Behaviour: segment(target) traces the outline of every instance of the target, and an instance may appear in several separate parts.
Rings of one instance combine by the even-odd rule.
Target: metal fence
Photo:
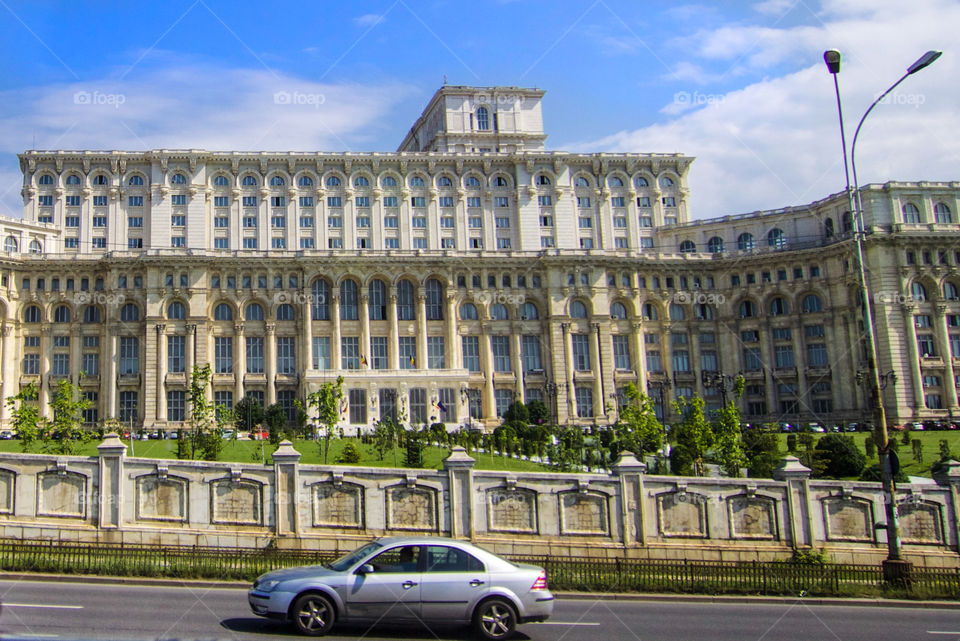
[[[639,559],[593,559],[529,556],[512,558],[515,562],[531,563],[546,568],[550,587],[559,591],[622,592],[668,592],[718,594],[780,594],[838,596],[853,594],[880,594],[883,590],[883,577],[880,565],[833,564],[829,563],[686,561]],[[277,568],[326,563],[334,559],[335,553],[271,548],[232,548],[159,546],[0,539],[0,569],[5,571],[233,580],[249,580],[264,572]],[[960,598],[960,569],[914,568],[902,594],[927,597]]]

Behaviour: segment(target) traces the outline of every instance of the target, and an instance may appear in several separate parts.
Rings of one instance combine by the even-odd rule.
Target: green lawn
[[[944,431],[908,431],[911,440],[918,440],[922,443],[923,463],[918,463],[914,458],[911,444],[904,445],[902,442],[903,432],[891,432],[890,438],[900,441],[900,448],[898,453],[902,469],[907,475],[931,477],[930,466],[939,460],[939,440],[947,440],[951,451],[955,456],[960,456],[960,430],[946,430]],[[865,451],[864,443],[872,433],[864,432],[848,433],[853,437],[862,450]],[[782,451],[786,451],[787,434],[780,433],[780,444]],[[878,463],[877,457],[868,458],[868,464]],[[818,440],[824,434],[814,434],[814,438]]]
[[[271,464],[271,454],[276,448],[267,441],[227,440],[220,460],[232,462],[250,462]],[[549,471],[549,467],[536,463],[476,452],[471,455],[477,460],[475,469],[517,471]],[[128,456],[176,459],[177,442],[173,440],[136,440],[131,444],[129,440],[124,440],[128,447]],[[404,451],[397,447],[380,461],[373,445],[358,443],[362,460],[356,466],[403,467]],[[300,462],[304,464],[323,464],[323,457],[317,441],[297,440],[293,445],[302,455]],[[424,450],[424,468],[440,469],[443,461],[449,454],[448,448],[429,447]],[[328,462],[334,465],[346,443],[352,439],[331,439]],[[0,452],[21,452],[21,445],[19,440],[0,440]],[[79,454],[86,456],[97,456],[97,440],[84,445]],[[38,445],[32,452],[43,453]]]

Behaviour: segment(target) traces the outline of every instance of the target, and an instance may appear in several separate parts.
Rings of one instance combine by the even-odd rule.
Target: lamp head
[[[943,54],[939,51],[931,50],[927,52],[910,66],[907,71],[908,75],[916,72],[930,65]]]
[[[841,53],[835,49],[824,51],[823,57],[830,73],[835,75],[840,71]]]

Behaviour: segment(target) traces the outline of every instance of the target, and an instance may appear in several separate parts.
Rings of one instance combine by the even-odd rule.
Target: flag
[[[369,365],[368,364],[367,360],[362,354],[361,357],[361,364],[365,366]]]
[[[414,356],[410,356],[409,359],[409,361],[410,365],[415,367],[415,361]]]
[[[447,410],[446,406],[441,402],[443,401],[438,401],[437,404],[438,410],[439,408],[442,412],[446,412]]]

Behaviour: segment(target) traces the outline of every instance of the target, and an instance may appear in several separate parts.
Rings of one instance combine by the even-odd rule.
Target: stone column
[[[567,420],[577,416],[575,404],[574,368],[572,342],[569,323],[562,323],[564,353],[565,375],[565,390],[567,405]]]
[[[516,322],[512,324],[511,339],[511,362],[515,377],[515,394],[518,401],[523,401],[525,392],[524,387],[524,368],[522,358],[522,351],[521,328],[520,323]]]
[[[456,538],[474,538],[474,517],[475,507],[473,503],[473,469],[476,461],[460,446],[455,446],[448,457],[443,460],[443,465],[448,477],[450,536]]]
[[[16,375],[16,334],[12,325],[5,322],[2,327],[2,351],[0,355],[2,366],[0,370],[0,403],[0,419],[3,425],[8,425],[10,419],[9,410],[5,401],[16,392],[14,386]]]
[[[951,411],[951,416],[959,410],[954,366],[946,317],[946,305],[938,304],[935,307],[935,317],[937,340],[945,366],[944,375],[946,379],[943,385],[946,391],[947,409]]]
[[[104,356],[105,365],[107,376],[105,383],[105,387],[107,392],[107,401],[105,411],[107,418],[115,418],[118,416],[117,405],[117,397],[118,337],[114,333],[106,334],[106,330],[104,330],[105,335],[102,339],[102,343],[105,345]]]
[[[494,365],[491,342],[491,338],[487,331],[488,328],[486,322],[481,322],[480,353],[481,365],[481,369],[484,375],[484,384],[482,406],[482,412],[484,420],[492,419],[496,419],[496,410],[494,378]]]
[[[165,385],[165,379],[167,367],[166,341],[165,324],[157,324],[154,326],[155,332],[156,348],[155,352],[157,361],[156,366],[157,373],[155,407],[155,420],[162,421],[166,420]]]
[[[234,368],[235,378],[234,405],[244,397],[244,386],[243,382],[246,371],[246,357],[244,327],[243,323],[234,324],[234,339],[235,343],[234,347],[235,359]]]
[[[950,504],[951,508],[949,516],[953,517],[947,528],[945,544],[952,545],[955,550],[960,551],[960,462],[951,459],[940,465],[938,471],[932,475],[938,485],[949,488]]]
[[[445,344],[446,358],[446,366],[450,369],[456,369],[462,367],[462,360],[460,352],[461,347],[457,330],[456,321],[457,317],[456,302],[456,295],[448,291],[446,302]]]
[[[341,358],[341,331],[340,308],[340,299],[338,295],[332,297],[330,309],[331,319],[333,323],[333,331],[331,341],[331,369],[337,370],[342,369]]]
[[[300,503],[298,470],[301,454],[295,449],[289,440],[282,440],[273,455],[275,488],[274,499],[275,516],[274,531],[276,536],[299,536],[300,528],[299,507]]]
[[[366,294],[360,294],[360,300],[359,319],[361,324],[360,343],[360,354],[361,358],[366,358],[369,367],[372,356],[370,352],[370,333],[369,310],[369,296]]]
[[[304,296],[307,300],[302,305],[303,330],[302,335],[304,336],[303,361],[304,365],[300,369],[305,371],[314,369],[313,360],[313,326],[310,296]]]
[[[51,362],[52,347],[51,330],[50,325],[44,324],[41,328],[40,368],[38,401],[41,414],[44,418],[53,419],[52,409],[49,405],[50,394],[49,377]]]
[[[196,363],[196,357],[195,353],[196,345],[196,338],[195,334],[196,328],[196,324],[187,324],[185,327],[186,331],[185,350],[186,350],[185,359],[185,363],[186,379],[189,383],[192,377],[193,368]]]
[[[594,376],[592,384],[593,404],[593,416],[597,418],[602,418],[606,416],[605,406],[603,378],[603,374],[601,370],[599,323],[591,323],[588,338],[591,362],[591,370]]]
[[[914,406],[915,412],[925,408],[925,402],[923,390],[923,386],[922,373],[920,365],[920,356],[917,341],[917,336],[914,317],[914,306],[905,304],[903,307],[905,326],[907,331],[907,343],[910,365],[910,371],[911,381],[914,398]]]
[[[416,368],[423,370],[428,369],[427,330],[426,309],[425,304],[426,296],[422,293],[417,296],[417,357]]]
[[[646,465],[638,460],[631,451],[623,451],[616,462],[611,465],[611,472],[619,478],[619,499],[622,542],[624,546],[634,543],[642,545],[645,541],[643,502],[643,475],[646,471]]]
[[[810,546],[814,545],[810,509],[808,482],[812,471],[803,465],[797,457],[789,456],[783,458],[773,474],[775,480],[784,482],[786,486],[786,514],[791,544],[795,549],[804,546]]]
[[[632,329],[631,340],[635,357],[634,366],[637,376],[637,388],[642,394],[647,394],[647,372],[646,353],[643,324],[640,322],[633,322]]]
[[[398,329],[397,297],[395,293],[391,293],[389,298],[388,309],[388,367],[392,370],[399,370],[399,352]]]
[[[97,447],[99,456],[99,494],[96,501],[97,511],[97,524],[100,529],[119,529],[122,524],[122,510],[124,503],[123,488],[124,464],[127,448],[120,440],[116,433],[108,433],[105,437],[103,442]]]
[[[265,327],[266,331],[264,356],[265,364],[264,368],[266,376],[266,402],[267,406],[273,405],[276,401],[276,387],[275,383],[276,371],[276,347],[275,324],[271,323],[267,323]]]

